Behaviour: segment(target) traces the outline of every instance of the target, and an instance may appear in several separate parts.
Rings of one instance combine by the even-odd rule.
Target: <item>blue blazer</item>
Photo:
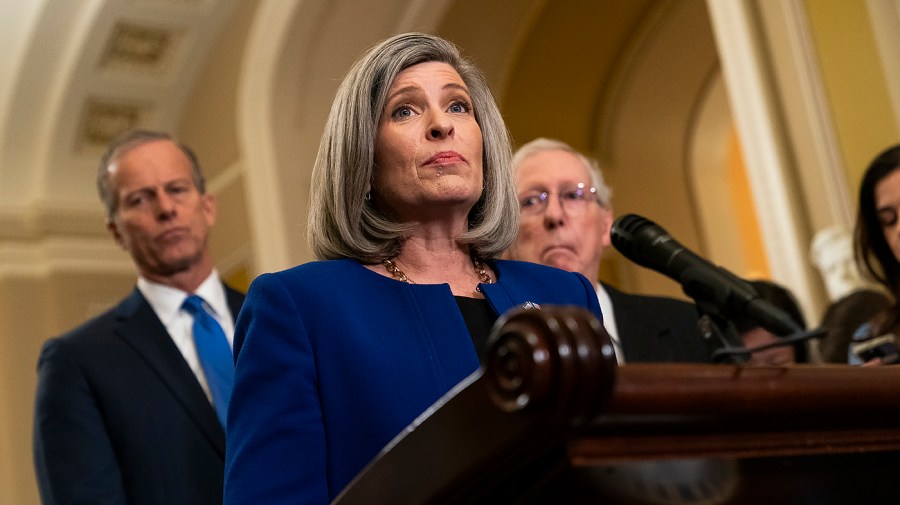
[[[478,357],[462,316],[448,285],[406,284],[373,272],[352,259],[308,263],[280,273],[261,275],[252,284],[236,324],[235,343],[236,362],[235,385],[228,416],[225,493],[225,504],[328,504],[373,457],[423,411],[479,367]],[[587,307],[601,317],[594,286],[581,275],[539,265],[513,261],[491,262],[498,282],[480,288],[497,315],[526,302]]]

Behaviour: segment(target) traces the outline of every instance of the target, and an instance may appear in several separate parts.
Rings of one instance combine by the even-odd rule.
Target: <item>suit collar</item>
[[[213,269],[209,276],[192,292],[187,292],[175,287],[154,281],[144,277],[138,277],[137,288],[141,293],[165,326],[169,329],[175,319],[179,317],[184,302],[188,295],[193,294],[200,296],[211,309],[228,334],[233,332],[234,320],[228,306],[224,285],[218,276],[217,270]]]

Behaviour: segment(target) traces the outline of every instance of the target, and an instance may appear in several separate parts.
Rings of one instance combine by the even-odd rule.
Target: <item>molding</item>
[[[807,115],[805,125],[813,146],[816,159],[816,175],[821,176],[825,192],[824,200],[831,214],[831,221],[852,229],[855,211],[851,194],[847,184],[846,168],[841,154],[838,148],[840,144],[835,131],[830,107],[821,77],[822,73],[818,61],[811,31],[804,6],[800,0],[784,0],[780,3],[785,26],[790,27],[786,32],[790,47],[793,63],[797,70],[793,76],[799,86]]]
[[[785,154],[786,142],[784,129],[779,122],[777,104],[770,85],[771,81],[751,1],[725,2],[706,0],[732,109],[741,140],[755,205],[772,277],[790,288],[797,296],[807,315],[820,313],[805,241],[804,224],[801,220],[796,189],[788,177],[789,169]]]
[[[105,226],[105,216],[98,203],[93,203],[90,209],[82,205],[68,205],[50,201],[34,202],[24,207],[0,206],[0,244],[7,240],[17,240],[34,241],[50,236],[98,238],[109,239]]]
[[[245,244],[229,253],[226,257],[217,259],[216,266],[220,273],[226,274],[248,267],[252,264],[252,258],[253,250],[250,244]]]
[[[134,275],[134,267],[130,257],[119,249],[108,239],[103,240],[87,238],[54,237],[34,242],[22,241],[7,241],[0,244],[0,280],[7,277],[44,277],[65,272],[88,273],[109,273]]]
[[[0,192],[4,202],[25,205],[35,199],[86,200],[93,192],[92,184],[84,184],[83,174],[91,170],[107,139],[125,129],[138,126],[172,130],[177,125],[185,100],[213,44],[239,2],[234,0],[43,0],[43,6],[30,23],[32,32],[41,35],[16,48],[15,70],[0,95]]]
[[[238,86],[238,136],[245,159],[253,160],[253,174],[245,179],[253,246],[254,270],[258,272],[281,270],[290,264],[279,181],[278,160],[274,141],[277,137],[271,121],[272,109],[276,104],[273,94],[279,68],[279,61],[282,49],[302,0],[262,0],[259,7],[247,41],[242,74]]]
[[[887,84],[887,88],[891,99],[895,123],[900,127],[900,62],[900,21],[900,1],[872,0],[866,0],[866,4],[872,25]]]
[[[40,19],[41,13],[48,0],[33,0],[26,2],[0,1],[0,43],[5,50],[0,55],[0,75],[5,76],[0,81],[0,146],[3,146],[9,129],[22,127],[23,122],[18,119],[12,120],[11,109],[14,97],[15,89],[19,84],[18,79],[11,76],[22,76],[22,69],[27,63],[27,54],[30,48],[30,39]]]
[[[239,159],[224,169],[213,178],[207,180],[207,192],[214,194],[219,194],[229,187],[240,183],[244,173],[243,161]]]
[[[8,77],[10,90],[0,114],[0,156],[4,162],[0,166],[0,192],[4,203],[22,203],[35,196],[49,177],[44,174],[51,149],[58,146],[51,141],[60,119],[60,107],[71,73],[77,66],[75,61],[90,32],[91,21],[102,7],[102,0],[45,0],[33,21],[17,67]],[[43,37],[33,37],[36,32]]]
[[[452,0],[409,0],[402,16],[396,26],[395,33],[401,33],[413,30],[416,31],[434,31],[452,4]]]

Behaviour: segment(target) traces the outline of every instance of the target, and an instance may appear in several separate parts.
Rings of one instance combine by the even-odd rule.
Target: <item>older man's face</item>
[[[107,226],[116,241],[131,255],[141,274],[151,280],[168,285],[173,275],[194,270],[209,272],[213,266],[208,247],[208,236],[216,217],[215,201],[212,195],[200,193],[194,182],[190,160],[172,141],[158,140],[135,147],[118,158],[110,168],[112,186],[116,194],[116,211]]]
[[[613,220],[612,209],[600,206],[589,191],[592,185],[589,170],[573,154],[563,151],[543,151],[528,157],[517,168],[517,190],[522,216],[518,240],[509,253],[513,259],[539,263],[584,274],[590,281],[596,281],[600,258],[604,248],[610,245],[610,228]],[[581,202],[576,195],[579,190],[586,191]]]

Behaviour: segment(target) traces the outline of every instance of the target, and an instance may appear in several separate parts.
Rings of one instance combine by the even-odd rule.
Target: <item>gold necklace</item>
[[[416,283],[406,275],[396,264],[392,259],[385,259],[382,263],[390,274],[399,281],[414,284]],[[492,284],[493,280],[487,272],[483,264],[478,259],[474,258],[473,259],[474,268],[479,277],[481,283],[488,284]]]

